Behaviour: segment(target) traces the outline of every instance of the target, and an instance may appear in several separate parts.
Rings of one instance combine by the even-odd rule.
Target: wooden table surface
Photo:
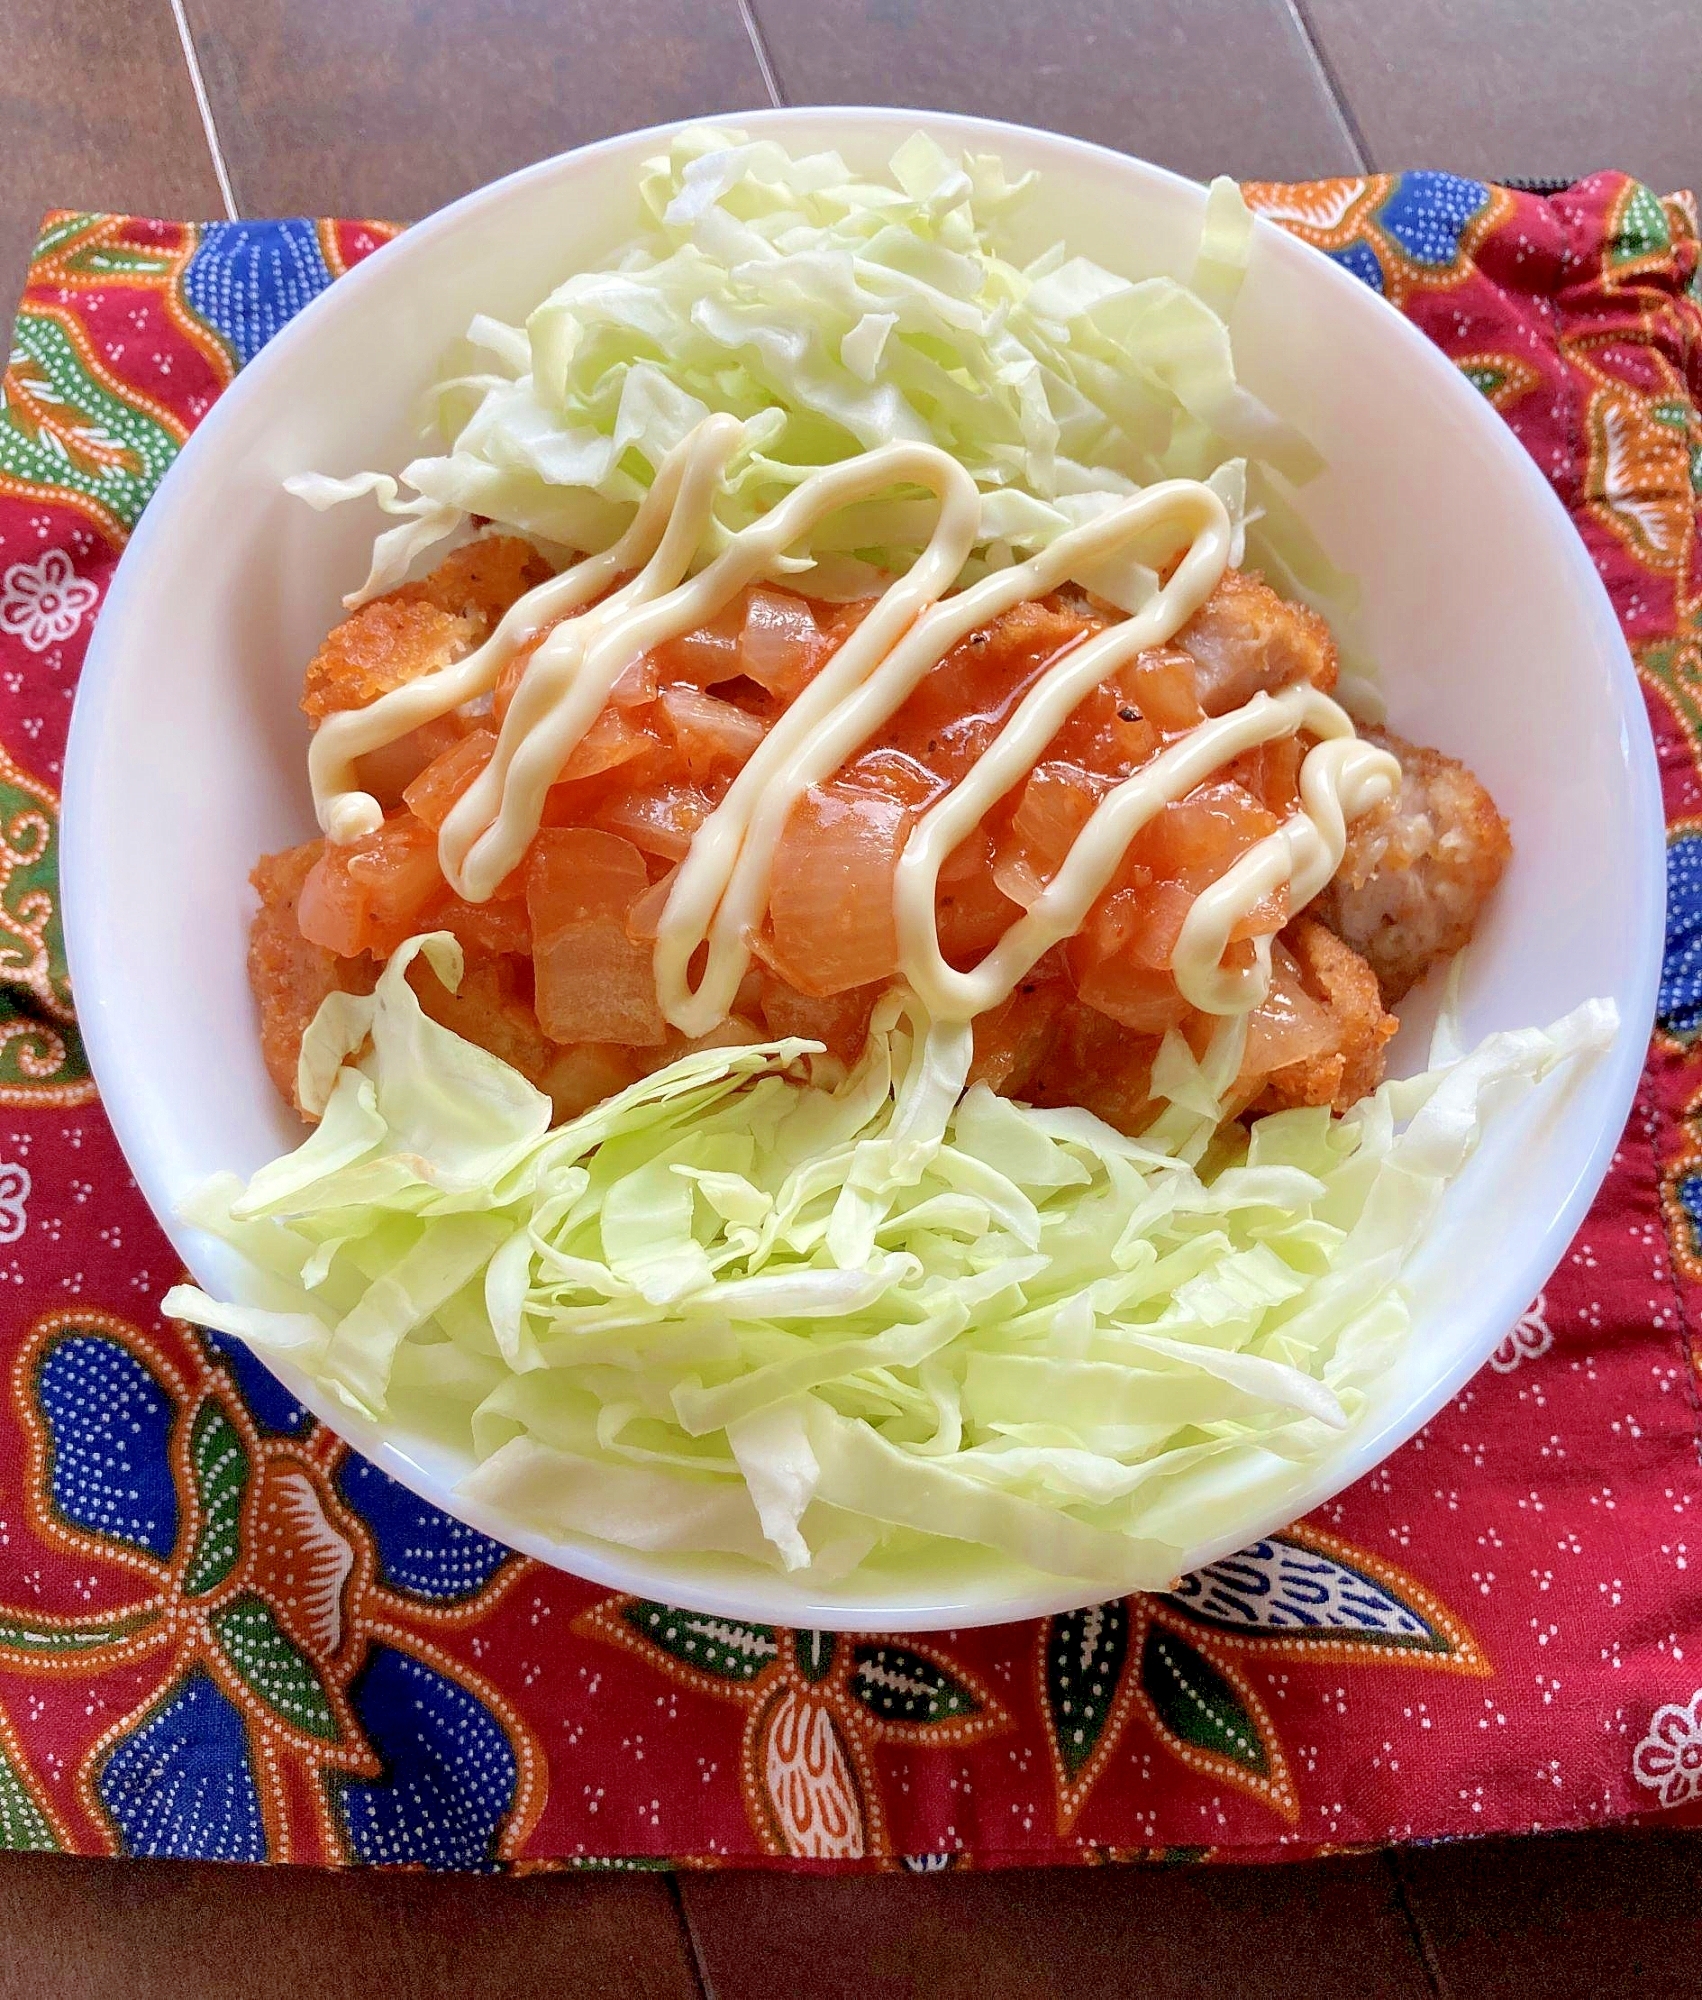
[[[1402,0],[1074,0],[165,0],[7,0],[0,14],[0,295],[16,295],[40,211],[55,204],[180,216],[330,213],[409,219],[533,158],[656,120],[778,103],[891,102],[1008,116],[1120,146],[1187,173],[1287,178],[1424,164],[1490,177],[1565,178],[1616,165],[1662,188],[1702,184],[1702,7],[1694,0]],[[887,1996],[1282,1996],[1288,2000],[1440,1995],[1505,2000],[1702,1995],[1702,1844],[1673,1833],[1601,1834],[1401,1852],[1273,1869],[1123,1870],[848,1880],[746,1874],[485,1880],[0,1856],[0,2000],[300,1996],[307,2000],[397,2000],[578,1994],[887,2000]]]

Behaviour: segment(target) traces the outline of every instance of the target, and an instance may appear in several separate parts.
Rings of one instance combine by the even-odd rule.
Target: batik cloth
[[[1306,1521],[1160,1594],[996,1630],[879,1639],[742,1624],[624,1598],[523,1560],[413,1498],[344,1447],[241,1351],[157,1316],[176,1262],[130,1179],[90,1083],[65,974],[56,877],[57,788],[77,670],[121,547],[167,464],[229,380],[288,318],[392,232],[367,222],[180,223],[67,213],[49,217],[31,268],[0,400],[0,1447],[0,1845],[97,1853],[475,1868],[753,1864],[938,1868],[1162,1856],[1232,1860],[1668,1814],[1702,1803],[1702,1487],[1692,1321],[1702,1297],[1702,324],[1695,203],[1604,174],[1547,199],[1437,173],[1248,188],[1250,201],[1380,292],[1449,354],[1515,430],[1568,508],[1618,609],[1647,693],[1669,810],[1671,922],[1659,1021],[1638,1103],[1602,1195],[1553,1279],[1460,1397],[1379,1470]]]

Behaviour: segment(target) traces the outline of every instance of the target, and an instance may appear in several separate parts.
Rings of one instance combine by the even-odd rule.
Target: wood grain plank
[[[1153,0],[1136,8],[1121,0],[1054,0],[1044,8],[1022,0],[873,0],[754,0],[755,15],[787,102],[896,104],[996,116],[1097,141],[1201,178],[1222,171],[1243,177],[1296,178],[1357,171],[1360,162],[1320,65],[1283,0]]]
[[[1405,1897],[1446,2000],[1691,2000],[1702,1991],[1702,1833],[1605,1831],[1534,1839],[1497,1839],[1402,1852],[1394,1859]]]
[[[649,1875],[554,1875],[490,1878],[402,1873],[0,1856],[0,2000],[170,2000],[217,1995],[219,2000],[439,2000],[537,2000],[537,1995],[620,1995],[622,2000],[696,2000],[700,1989],[668,1882]]]
[[[187,10],[238,205],[245,215],[316,213],[412,220],[490,179],[577,144],[665,119],[763,106],[769,97],[735,0],[625,0],[617,9],[591,0],[496,0],[476,7],[461,0],[417,0],[405,7],[358,0],[188,0]]]
[[[5,135],[5,171],[0,177],[0,314],[8,324],[43,212],[52,207],[107,209],[177,218],[215,217],[225,212],[181,45],[166,0],[135,6],[124,0],[8,0],[0,10],[0,132]]]
[[[1359,1858],[1261,1869],[1140,1867],[853,1879],[731,1872],[678,1878],[710,2000],[784,2000],[801,1991],[815,2000],[1057,2000],[1118,2000],[1135,1993],[1152,2000],[1359,2000],[1427,2000],[1432,1990],[1384,1860]]]
[[[1635,8],[1602,0],[1549,0],[1538,10],[1517,0],[1485,0],[1470,6],[1435,0],[1303,0],[1303,12],[1365,139],[1372,164],[1381,170],[1425,165],[1488,178],[1576,178],[1601,168],[1623,168],[1665,191],[1702,182],[1702,146],[1697,137],[1696,86],[1702,71],[1702,9],[1692,0],[1644,0]]]

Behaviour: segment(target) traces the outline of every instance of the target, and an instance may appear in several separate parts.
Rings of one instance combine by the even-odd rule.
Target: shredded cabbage
[[[569,277],[517,328],[480,315],[468,331],[478,366],[440,382],[429,398],[430,428],[444,448],[416,459],[400,475],[298,476],[289,487],[318,508],[369,495],[398,523],[379,535],[355,604],[401,583],[417,556],[475,516],[565,550],[601,551],[624,530],[663,457],[710,411],[729,411],[747,422],[703,557],[769,510],[815,468],[898,439],[933,441],[972,473],[984,497],[980,543],[963,580],[1031,553],[1140,486],[1169,475],[1209,479],[1238,523],[1253,532],[1252,554],[1278,588],[1325,602],[1339,618],[1350,595],[1288,507],[1283,489],[1319,468],[1313,447],[1236,382],[1227,318],[1247,265],[1255,225],[1232,180],[1212,183],[1194,272],[1131,282],[1060,246],[1020,267],[1002,253],[1020,193],[990,156],[951,157],[920,132],[898,148],[887,180],[860,180],[834,152],[792,158],[775,141],[695,127],[640,173],[645,230],[596,269]],[[785,561],[817,595],[859,595],[875,570],[904,568],[926,536],[930,510],[901,491],[833,517]],[[1154,580],[1137,553],[1080,580],[1133,611]]]
[[[1487,1106],[1613,1040],[1612,1005],[1591,1002],[1547,1030],[1500,1034],[1414,1080],[1388,1083],[1345,1118],[1296,1109],[1222,1131],[1203,1063],[1146,1138],[1126,1138],[1082,1110],[1036,1110],[969,1086],[967,1035],[926,1026],[896,992],[880,1002],[861,1063],[832,1090],[807,1078],[814,1043],[791,1041],[691,1054],[554,1130],[546,1100],[498,1060],[428,1020],[407,978],[417,957],[451,987],[460,979],[460,948],[442,933],[398,951],[370,997],[331,996],[308,1034],[301,1071],[323,1116],[308,1140],[242,1186],[228,1175],[201,1190],[185,1216],[238,1251],[250,1274],[242,1305],[175,1287],[164,1308],[288,1362],[363,1415],[451,1442],[477,1461],[460,1491],[517,1524],[646,1550],[721,1551],[830,1581],[870,1558],[932,1557],[971,1542],[1048,1573],[1124,1589],[1164,1583],[1180,1546],[1242,1521],[1262,1482],[1325,1451],[1410,1327],[1400,1271],[1479,1138]]]

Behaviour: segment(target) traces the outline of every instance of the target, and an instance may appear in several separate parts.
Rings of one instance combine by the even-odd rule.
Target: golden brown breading
[[[388,602],[430,604],[451,615],[473,619],[489,628],[527,591],[548,579],[552,572],[544,558],[525,540],[511,535],[474,540],[450,554],[426,577],[390,592]]]
[[[286,1101],[296,1105],[296,1071],[303,1033],[325,997],[333,991],[369,992],[376,983],[377,965],[368,957],[343,959],[302,937],[296,918],[297,901],[305,878],[324,848],[318,840],[262,858],[249,877],[261,900],[251,925],[248,952],[248,976],[260,1013],[263,1056],[272,1082]]]
[[[1326,623],[1311,609],[1285,600],[1259,578],[1228,569],[1207,602],[1181,630],[1174,643],[1190,653],[1197,664],[1197,695],[1208,716],[1225,714],[1261,691],[1271,692],[1307,680],[1327,693],[1337,682],[1339,664],[1335,642]]]
[[[525,542],[513,536],[472,542],[448,556],[427,578],[401,587],[359,608],[329,633],[306,670],[301,708],[315,722],[332,712],[363,707],[389,691],[461,658],[487,636],[500,617],[519,596],[550,575],[549,565]]]
[[[1286,927],[1281,937],[1299,968],[1304,988],[1327,1011],[1337,1035],[1336,1050],[1291,1063],[1270,1073],[1260,1109],[1328,1104],[1340,1114],[1374,1090],[1383,1078],[1384,1048],[1399,1024],[1382,1006],[1376,975],[1366,961],[1323,925],[1304,915]]]
[[[1500,879],[1512,852],[1508,827],[1485,788],[1463,764],[1439,752],[1371,728],[1362,733],[1392,751],[1402,763],[1403,779],[1399,796],[1351,825],[1341,870],[1310,908],[1312,914],[1368,961],[1377,976],[1385,1004],[1393,1005],[1435,966],[1467,943],[1482,907]]]

